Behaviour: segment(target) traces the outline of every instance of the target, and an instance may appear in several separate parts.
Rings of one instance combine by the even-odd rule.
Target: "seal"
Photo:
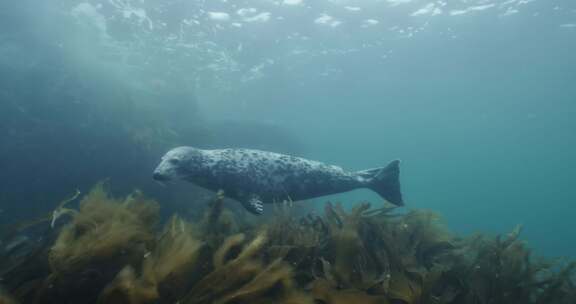
[[[287,200],[298,201],[333,194],[345,192],[360,188],[369,188],[391,203],[399,206],[403,205],[399,179],[399,160],[394,160],[384,167],[352,172],[348,172],[340,167],[298,157],[266,151],[247,149],[226,149],[206,150],[185,146],[172,149],[165,154],[153,174],[153,179],[160,182],[175,180],[184,180],[213,191],[223,190],[225,196],[238,201],[251,213],[262,215],[265,203],[275,203]]]

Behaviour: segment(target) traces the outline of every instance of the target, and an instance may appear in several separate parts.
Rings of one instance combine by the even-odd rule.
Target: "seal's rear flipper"
[[[252,197],[245,201],[241,201],[242,205],[244,206],[247,211],[256,215],[260,215],[263,214],[263,203],[258,197],[254,196],[252,196]]]
[[[403,206],[404,204],[400,188],[399,173],[399,160],[394,160],[385,167],[367,170],[358,172],[359,175],[366,179],[368,183],[367,187],[374,191],[389,202],[397,206]]]

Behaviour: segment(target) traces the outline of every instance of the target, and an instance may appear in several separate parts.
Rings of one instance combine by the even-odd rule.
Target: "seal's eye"
[[[180,161],[180,160],[176,158],[173,158],[169,160],[170,163],[174,165],[178,165]]]

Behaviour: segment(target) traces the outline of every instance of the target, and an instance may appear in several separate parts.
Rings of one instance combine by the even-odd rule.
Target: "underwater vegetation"
[[[126,304],[165,303],[201,304],[277,303],[292,304],[328,304],[375,303],[419,304],[462,303],[467,304],[528,303],[576,303],[576,263],[544,259],[533,255],[525,243],[519,239],[521,227],[515,228],[511,233],[494,237],[479,235],[462,238],[449,232],[435,213],[423,210],[401,212],[395,207],[372,208],[367,202],[359,204],[347,211],[339,204],[326,203],[323,214],[295,215],[288,204],[277,205],[273,216],[263,219],[231,212],[223,204],[224,195],[220,192],[207,204],[203,214],[196,218],[184,218],[175,214],[162,224],[159,217],[159,204],[136,191],[124,198],[112,197],[101,182],[79,200],[77,208],[67,207],[71,200],[64,200],[54,213],[47,242],[25,255],[11,256],[9,252],[2,252],[1,260],[14,262],[0,264],[0,303],[103,303]]]

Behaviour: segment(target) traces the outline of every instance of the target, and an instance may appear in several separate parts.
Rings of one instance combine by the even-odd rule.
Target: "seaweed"
[[[468,303],[574,303],[574,274],[576,274],[576,263],[570,263],[566,265],[541,258],[535,259],[531,251],[519,237],[521,230],[521,226],[517,226],[513,231],[505,236],[499,235],[493,238],[478,235],[461,241],[462,245],[460,259],[451,270],[451,275],[458,277],[465,291],[456,299]]]
[[[213,265],[212,271],[202,278],[190,291],[184,298],[183,303],[191,304],[208,303],[212,303],[225,296],[229,293],[249,282],[262,268],[261,262],[253,258],[260,250],[264,245],[266,241],[266,235],[262,232],[243,248],[235,257],[231,258],[234,254],[233,250],[242,245],[245,238],[245,234],[239,234],[228,237],[223,243],[221,247],[216,251],[212,259]]]
[[[165,280],[170,276],[178,276],[179,273],[186,271],[186,264],[193,264],[203,243],[194,237],[194,229],[192,225],[177,216],[173,216],[167,224],[160,238],[156,243],[156,248],[145,258],[143,266],[143,276],[154,282],[161,282]]]
[[[385,266],[387,278],[379,291],[387,293],[390,299],[410,303],[426,303],[433,298],[453,298],[453,292],[449,285],[439,289],[435,287],[444,272],[450,267],[454,252],[454,247],[451,236],[440,222],[440,218],[431,211],[415,210],[398,217],[390,218],[386,220],[380,219],[373,222],[381,231],[379,239],[383,240],[381,246],[372,248],[373,252],[377,254],[379,263]]]
[[[160,237],[156,242],[155,247],[150,253],[146,255],[141,269],[143,280],[153,287],[159,289],[159,294],[164,298],[176,300],[182,296],[190,286],[190,274],[194,271],[197,266],[198,257],[201,255],[204,244],[195,234],[195,226],[177,216],[173,216],[166,225]]]
[[[339,289],[332,285],[330,281],[323,279],[315,280],[311,291],[316,301],[320,301],[321,303],[332,304],[352,304],[356,303],[375,304],[388,304],[390,302],[386,296],[378,295],[372,295],[357,289]]]
[[[117,275],[111,283],[107,285],[99,296],[97,303],[108,304],[135,304],[154,303],[159,297],[156,286],[151,285],[151,283],[137,277],[134,269],[130,266],[125,266]]]
[[[195,268],[197,259],[200,254],[203,243],[194,236],[194,226],[177,216],[172,216],[165,226],[159,237],[156,241],[153,249],[145,254],[142,264],[138,272],[130,265],[125,266],[116,277],[102,292],[99,297],[99,303],[126,303],[135,304],[154,303],[161,298],[176,301],[189,286],[188,281],[188,276]]]
[[[312,303],[312,299],[298,290],[293,281],[292,269],[287,263],[277,259],[266,265],[258,255],[268,240],[266,232],[260,232],[252,241],[247,244],[235,255],[234,248],[241,245],[244,240],[245,236],[240,234],[229,237],[216,252],[213,259],[214,269],[192,288],[189,294],[184,298],[183,303],[190,304],[215,303],[221,304],[236,303]]]
[[[159,207],[155,201],[145,198],[141,192],[137,191],[122,200],[110,197],[106,191],[103,183],[99,183],[81,200],[79,210],[72,213],[72,221],[63,227],[49,252],[48,257],[51,273],[45,280],[36,301],[40,303],[49,303],[55,298],[62,298],[74,299],[99,294],[99,289],[104,286],[126,265],[134,265],[140,263],[146,252],[146,248],[154,238],[153,228],[156,222]]]
[[[278,259],[263,269],[246,284],[232,293],[225,296],[214,303],[222,303],[220,304],[232,303],[298,303],[303,304],[314,303],[311,297],[298,290],[292,278],[293,277],[292,268],[286,263]]]
[[[315,215],[309,214],[303,217],[298,217],[294,216],[292,208],[289,204],[280,204],[275,210],[274,216],[266,221],[267,232],[269,236],[269,241],[266,250],[266,255],[269,260],[281,259],[289,263],[293,267],[294,274],[300,285],[305,285],[310,283],[315,279],[314,274],[309,270],[313,269],[328,241],[328,227],[321,217]]]
[[[80,210],[73,217],[72,223],[63,228],[51,249],[49,259],[54,274],[72,272],[79,268],[84,268],[92,262],[98,263],[99,260],[109,260],[118,255],[129,257],[144,254],[144,244],[151,241],[154,237],[152,230],[157,219],[158,207],[157,203],[147,199],[138,190],[123,200],[111,198],[106,192],[103,184],[99,183],[80,201]]]
[[[375,209],[363,202],[346,211],[341,204],[326,203],[323,215],[313,214],[298,215],[291,202],[277,205],[272,215],[263,219],[245,217],[226,208],[222,193],[217,194],[198,218],[183,218],[176,214],[167,219],[162,229],[157,229],[159,205],[136,190],[126,198],[112,198],[101,182],[81,199],[78,209],[67,208],[65,199],[53,215],[67,214],[67,222],[60,219],[51,231],[58,234],[4,273],[3,284],[14,299],[0,293],[0,302],[13,301],[24,303],[64,303],[137,304],[166,303],[199,304],[239,304],[243,303],[326,304],[375,303],[386,304],[506,304],[535,303],[565,304],[576,302],[576,262],[546,259],[535,256],[521,237],[521,226],[515,227],[511,233],[492,237],[477,235],[463,238],[449,232],[436,213],[424,210],[401,211],[388,205]]]
[[[225,199],[223,191],[219,191],[206,205],[208,206],[202,216],[199,222],[198,229],[206,242],[213,249],[217,248],[222,241],[229,236],[238,233],[240,229],[240,225],[237,221],[232,212],[224,207],[224,199]]]
[[[56,215],[63,215],[69,212],[60,212],[65,209],[65,205],[75,200],[79,197],[80,193],[77,189],[75,194],[68,198],[61,201],[53,211],[37,218],[22,221],[9,226],[5,229],[1,229],[0,254],[0,280],[3,278],[11,278],[6,281],[6,287],[22,302],[27,303],[33,300],[33,292],[41,287],[45,277],[50,271],[49,263],[46,258],[57,235],[55,228]]]
[[[325,219],[329,228],[327,249],[323,251],[323,257],[319,260],[320,276],[314,283],[316,294],[322,296],[318,299],[329,303],[324,294],[344,294],[335,298],[337,302],[347,298],[352,303],[373,301],[377,302],[428,303],[429,299],[442,297],[448,299],[454,298],[454,290],[445,286],[438,288],[437,284],[448,267],[447,263],[454,247],[451,241],[452,237],[439,222],[439,217],[428,211],[411,211],[406,214],[397,214],[394,207],[386,207],[371,210],[368,203],[356,205],[348,214],[340,205],[327,204],[325,210]]]
[[[0,287],[0,304],[17,304],[18,302],[11,296],[6,293],[3,288]]]
[[[330,252],[333,253],[330,257],[331,267],[324,267],[324,271],[328,276],[333,278],[337,286],[344,288],[352,287],[360,289],[366,289],[373,285],[377,278],[378,274],[373,266],[374,262],[369,255],[367,245],[362,238],[360,229],[363,224],[363,212],[370,208],[369,204],[361,204],[354,207],[349,214],[345,212],[339,203],[334,208],[329,202],[326,206],[326,216],[329,228]]]

